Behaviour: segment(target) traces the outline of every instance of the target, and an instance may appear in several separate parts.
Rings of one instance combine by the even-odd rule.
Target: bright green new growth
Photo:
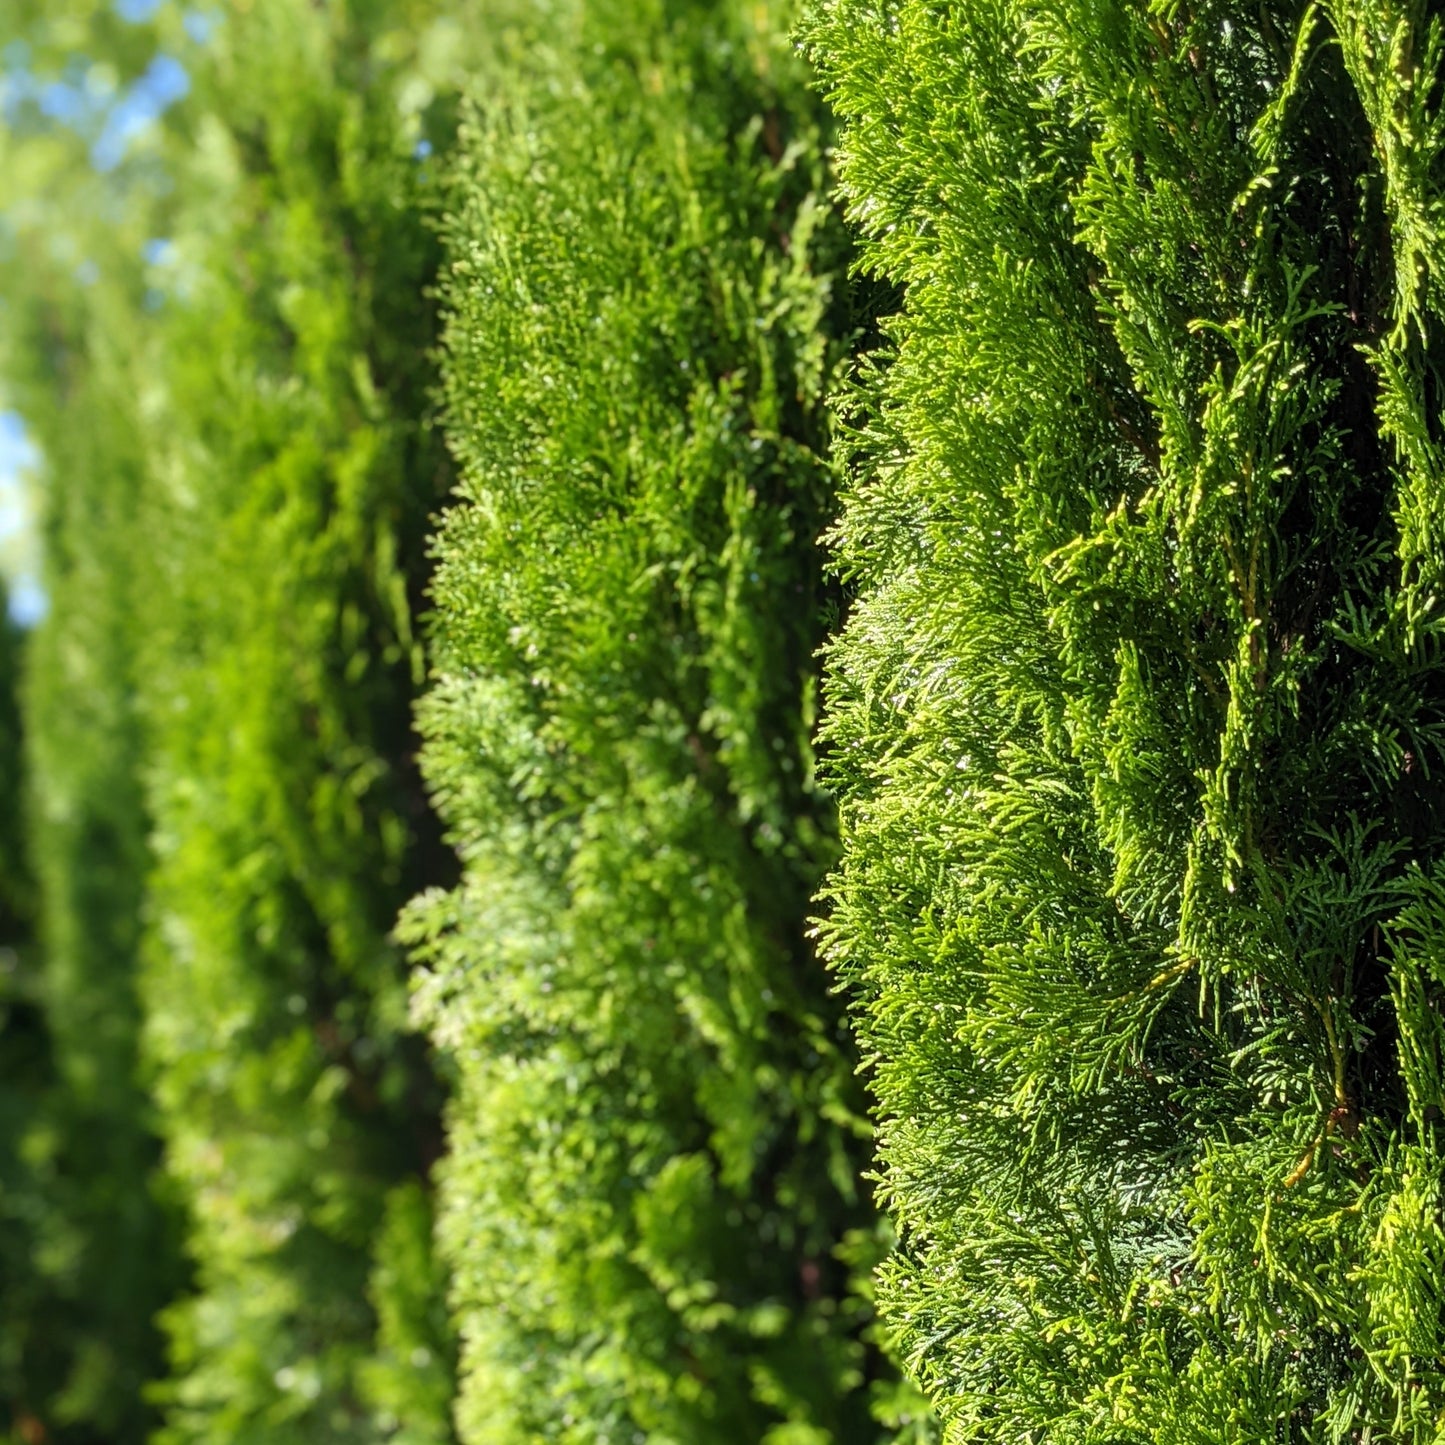
[[[1445,1405],[1442,1083],[1445,1079],[1445,661],[1441,365],[1445,358],[1440,19],[1421,8],[1345,0],[1333,5],[829,0],[814,9],[808,39],[844,123],[841,184],[870,268],[906,289],[889,365],[865,370],[837,557],[860,597],[830,660],[828,766],[841,795],[844,857],[829,886],[828,949],[850,986],[879,1101],[887,1196],[903,1240],[881,1275],[881,1311],[958,1442],[1435,1441]]]
[[[869,1407],[881,1363],[861,1338],[867,1314],[850,1277],[871,1249],[870,1208],[857,1174],[868,1149],[837,1011],[804,932],[810,894],[832,849],[830,808],[812,781],[813,660],[826,602],[814,540],[830,509],[825,396],[850,325],[839,281],[840,236],[821,199],[820,120],[771,6],[561,6],[469,111],[452,193],[444,364],[446,425],[463,480],[438,542],[434,690],[422,706],[426,775],[465,865],[461,886],[415,903],[404,928],[419,957],[418,1009],[458,1069],[440,1223],[463,1341],[459,1427],[469,1445],[531,1442],[816,1445],[877,1439]]]

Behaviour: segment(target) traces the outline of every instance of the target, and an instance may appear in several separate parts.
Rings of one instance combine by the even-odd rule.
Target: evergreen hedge
[[[19,691],[24,637],[9,615],[8,590],[0,580],[0,815],[7,823],[0,837],[0,926],[9,946],[24,936],[32,902],[33,889],[26,853],[23,820],[24,771]]]
[[[426,1174],[441,1146],[438,1089],[420,1041],[406,1032],[405,960],[388,938],[399,904],[420,886],[454,876],[416,775],[409,703],[422,669],[411,616],[423,582],[426,520],[449,483],[445,453],[424,426],[432,320],[423,292],[440,250],[424,211],[431,175],[420,142],[450,134],[446,97],[468,45],[455,15],[435,5],[313,7],[263,0],[228,10],[200,44],[185,42],[180,8],[161,6],[149,31],[79,5],[52,40],[118,62],[184,48],[192,94],[113,176],[88,171],[83,140],[51,128],[9,137],[4,226],[7,399],[22,409],[45,458],[48,618],[33,641],[28,698],[44,955],[40,995],[57,1056],[48,1116],[27,1128],[18,1175],[46,1235],[39,1286],[3,1279],[4,1334],[46,1347],[21,1362],[15,1429],[69,1442],[448,1440],[451,1347]],[[152,1127],[164,1138],[167,1189],[181,1208],[194,1279],[187,1284],[157,1236],[138,1233],[155,1156]],[[165,1302],[169,1364],[157,1357],[152,1318]],[[38,41],[33,63],[75,75]],[[135,1087],[139,1027],[146,1092]]]
[[[155,854],[142,978],[146,1050],[171,1172],[186,1200],[197,1286],[165,1311],[172,1358],[159,1445],[398,1440],[425,1445],[450,1439],[451,1345],[439,1270],[431,1256],[428,1170],[441,1149],[438,1090],[420,1041],[407,1033],[404,959],[388,936],[401,903],[422,885],[452,876],[415,769],[409,704],[423,667],[412,618],[425,570],[423,534],[449,479],[443,450],[424,425],[432,313],[423,296],[439,247],[425,220],[427,101],[450,72],[453,30],[431,5],[313,7],[263,0],[229,15],[195,72],[196,96],[180,120],[190,133],[165,276],[175,295],[160,313],[138,416],[148,463],[142,516],[151,547],[142,693]]]
[[[154,1314],[185,1280],[174,1214],[159,1179],[154,1115],[140,1078],[136,968],[149,857],[137,696],[138,621],[143,590],[134,525],[143,471],[133,419],[133,386],[125,348],[110,344],[106,318],[131,325],[143,295],[131,267],[83,304],[65,263],[32,234],[20,249],[21,286],[6,287],[12,306],[8,382],[49,462],[45,541],[49,618],[25,643],[23,784],[17,776],[4,825],[19,846],[9,862],[29,878],[24,933],[0,1049],[21,1049],[6,1080],[23,1099],[6,1152],[14,1148],[16,1169],[3,1190],[13,1252],[3,1277],[4,1405],[19,1436],[81,1445],[142,1441],[157,1421],[143,1390],[164,1364]]]
[[[440,1227],[463,1341],[459,1427],[468,1444],[536,1441],[812,1444],[880,1439],[869,1398],[886,1417],[905,1411],[873,1346],[855,1276],[871,1259],[876,1226],[859,1172],[869,1153],[850,1044],[805,930],[810,894],[834,848],[831,806],[813,781],[814,657],[831,604],[814,540],[832,508],[826,394],[854,331],[839,228],[824,199],[824,118],[785,39],[785,6],[557,5],[528,25],[466,110],[446,229],[444,416],[462,480],[437,542],[432,690],[421,706],[425,773],[465,868],[459,887],[422,896],[403,925],[419,962],[418,1011],[457,1069]]]
[[[37,1304],[46,1294],[35,1257],[48,1210],[27,1154],[27,1140],[53,1074],[50,1045],[36,991],[33,952],[33,893],[22,821],[23,770],[19,694],[22,638],[8,618],[5,587],[0,584],[0,1277],[5,1283],[6,1314],[0,1322],[0,1428],[8,1439],[17,1425],[32,1417],[35,1397],[54,1390],[56,1370],[52,1359],[39,1359],[32,1330]]]
[[[1387,0],[1133,5],[1116,0],[820,0],[807,39],[844,122],[840,182],[870,269],[906,289],[887,364],[860,372],[836,557],[860,596],[829,663],[828,770],[841,795],[843,858],[828,887],[827,949],[849,984],[879,1103],[886,1195],[903,1239],[881,1275],[881,1310],[958,1442],[1435,1441],[1445,1405],[1441,1125],[1445,980],[1445,656],[1441,621],[1442,129],[1442,18],[1431,9]]]

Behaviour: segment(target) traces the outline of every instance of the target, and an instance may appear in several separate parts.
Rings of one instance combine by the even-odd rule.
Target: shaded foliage
[[[138,1076],[139,1007],[134,981],[148,853],[136,695],[138,579],[128,561],[141,476],[125,367],[47,257],[26,250],[26,289],[15,308],[22,367],[8,367],[7,383],[25,408],[55,478],[45,518],[50,619],[26,644],[25,718],[29,805],[10,816],[28,821],[24,851],[33,862],[31,936],[20,970],[6,1037],[22,1028],[29,1056],[8,1075],[23,1096],[16,1136],[22,1168],[15,1182],[26,1218],[14,1239],[23,1262],[4,1281],[3,1315],[13,1354],[7,1392],[13,1423],[27,1440],[140,1441],[156,1422],[143,1387],[161,1368],[162,1350],[152,1316],[184,1279],[173,1214],[159,1197],[154,1119]],[[94,305],[127,313],[139,293],[128,275]]]

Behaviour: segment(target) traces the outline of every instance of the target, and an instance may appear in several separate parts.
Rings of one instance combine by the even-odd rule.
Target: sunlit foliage
[[[828,887],[827,949],[850,988],[879,1099],[887,1196],[903,1241],[882,1274],[882,1310],[958,1442],[1435,1441],[1445,1400],[1442,1360],[1441,1097],[1445,697],[1441,509],[1441,21],[1421,8],[1384,3],[1171,5],[823,0],[807,36],[844,123],[841,183],[870,268],[906,289],[887,364],[861,371],[837,557],[861,598],[831,656],[826,743],[842,806],[844,859]]]
[[[523,34],[504,78],[477,91],[466,113],[446,228],[444,418],[462,480],[438,541],[433,689],[422,705],[426,777],[465,864],[462,885],[418,900],[404,927],[420,961],[419,1012],[458,1068],[441,1227],[463,1339],[459,1428],[469,1445],[531,1442],[819,1445],[880,1439],[870,1406],[897,1412],[854,1276],[870,1261],[875,1227],[859,1173],[870,1148],[847,1037],[806,931],[810,894],[834,846],[831,806],[813,780],[814,656],[832,607],[815,540],[831,509],[826,392],[855,333],[839,226],[826,201],[823,116],[786,41],[784,6],[557,5],[539,37]]]

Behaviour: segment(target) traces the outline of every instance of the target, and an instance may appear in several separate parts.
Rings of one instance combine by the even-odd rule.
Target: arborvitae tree
[[[313,5],[261,0],[230,14],[194,70],[195,96],[183,118],[193,150],[176,158],[180,202],[157,286],[166,291],[136,412],[148,463],[142,514],[150,549],[142,692],[155,853],[143,978],[146,1047],[171,1171],[187,1203],[197,1288],[165,1314],[173,1354],[162,1445],[404,1440],[420,1445],[449,1438],[450,1348],[439,1275],[431,1262],[427,1171],[440,1150],[439,1095],[418,1039],[407,1034],[405,971],[388,935],[403,899],[455,871],[433,828],[412,758],[411,695],[422,668],[411,616],[423,580],[425,524],[446,489],[445,453],[426,429],[430,311],[424,293],[439,245],[425,219],[427,103],[455,64],[457,38],[432,6]]]
[[[44,452],[47,620],[26,643],[25,729],[29,779],[24,851],[34,862],[29,909],[38,938],[25,961],[10,1022],[33,1035],[29,1078],[14,1075],[28,1102],[18,1148],[32,1233],[17,1240],[29,1273],[4,1280],[0,1308],[10,1340],[20,1340],[7,1390],[22,1438],[138,1445],[156,1422],[143,1388],[162,1368],[161,1340],[153,1318],[184,1278],[174,1218],[158,1197],[159,1146],[140,1079],[136,972],[148,855],[136,689],[138,596],[134,523],[140,480],[129,375],[78,305],[74,285],[41,252],[24,249],[27,297],[13,300],[10,362],[23,351],[30,366],[7,377]],[[90,305],[133,318],[140,287],[122,282]],[[18,810],[5,824],[19,830]]]
[[[24,721],[27,801],[0,801],[0,829],[22,845],[30,884],[25,947],[7,981],[0,1086],[6,1093],[4,1257],[0,1265],[0,1429],[58,1445],[140,1445],[157,1421],[143,1389],[163,1368],[162,1341],[153,1316],[184,1278],[173,1212],[159,1199],[159,1148],[138,1071],[137,957],[148,851],[135,690],[143,546],[133,530],[141,471],[133,420],[136,388],[128,369],[130,339],[144,313],[140,254],[152,193],[126,195],[131,176],[101,175],[86,165],[87,139],[52,122],[13,86],[14,68],[24,62],[37,89],[65,76],[67,48],[96,21],[94,57],[103,49],[111,80],[122,87],[145,69],[156,42],[103,4],[0,0],[0,32],[6,36],[7,99],[0,134],[0,358],[5,405],[20,408],[40,449],[49,617],[25,642]]]
[[[160,1201],[159,1150],[150,1108],[138,1076],[137,961],[148,856],[134,692],[135,638],[128,634],[135,599],[122,569],[117,537],[128,537],[135,473],[116,430],[107,425],[99,387],[86,386],[77,407],[89,424],[53,450],[67,494],[50,512],[48,584],[54,610],[33,641],[26,713],[34,780],[29,839],[35,853],[41,956],[38,998],[54,1051],[55,1079],[44,1104],[45,1126],[32,1131],[25,1154],[40,1190],[49,1245],[36,1247],[48,1289],[35,1299],[28,1332],[48,1353],[69,1361],[64,1387],[53,1399],[30,1402],[49,1439],[140,1443],[156,1421],[143,1389],[162,1367],[161,1341],[153,1317],[184,1279],[174,1216]]]
[[[851,986],[879,1100],[887,1193],[903,1242],[882,1273],[882,1309],[958,1442],[1436,1441],[1445,1407],[1445,1136],[1445,593],[1445,294],[1442,18],[1429,7],[1384,0],[1144,5],[1115,0],[824,0],[811,19],[811,46],[845,122],[841,182],[871,268],[907,289],[888,364],[863,374],[837,558],[860,595],[830,668],[829,770],[842,795],[844,856],[828,890],[830,953]]]
[[[33,891],[26,859],[22,809],[23,771],[18,690],[22,639],[7,617],[4,586],[0,586],[0,1440],[13,1441],[35,1421],[64,1376],[64,1364],[36,1338],[37,1305],[48,1293],[36,1256],[49,1215],[28,1152],[52,1072],[49,1042],[36,993],[33,952]]]
[[[37,672],[54,662],[55,632],[24,640],[0,615],[0,1267],[0,1438],[13,1442],[51,1441],[74,1445],[139,1445],[154,1421],[142,1391],[161,1363],[160,1339],[151,1319],[182,1275],[172,1222],[154,1194],[158,1151],[135,1075],[134,949],[140,877],[115,830],[139,823],[126,807],[133,766],[117,766],[115,750],[125,734],[87,736],[70,768],[57,771],[54,758],[37,749],[44,814],[27,805],[18,701],[20,646],[38,651]],[[29,688],[29,718],[60,724],[52,743],[115,699],[114,655],[74,656],[92,690],[68,695],[64,719],[46,710],[53,697],[39,680]],[[37,888],[28,854],[39,850],[40,880],[58,891]],[[72,807],[70,818],[55,816],[62,794]]]
[[[426,775],[465,865],[460,886],[419,899],[404,929],[420,960],[419,1010],[458,1068],[441,1227],[463,1342],[460,1429],[469,1445],[554,1441],[814,1444],[878,1439],[869,1400],[898,1413],[854,1283],[874,1237],[852,1054],[806,932],[808,899],[833,848],[830,807],[813,782],[814,657],[830,606],[814,540],[831,507],[826,393],[852,329],[838,227],[823,198],[822,117],[785,38],[786,6],[563,3],[540,15],[470,104],[452,187],[444,367],[446,424],[463,481],[438,541],[433,689],[422,707]]]
[[[0,947],[5,947],[4,972],[13,972],[18,965],[18,946],[29,937],[34,892],[28,864],[23,820],[24,798],[24,770],[19,695],[23,637],[9,615],[7,587],[0,579],[0,941]]]
[[[148,1395],[163,1411],[162,1441],[439,1441],[449,1437],[450,1351],[440,1270],[431,1256],[427,1167],[439,1147],[438,1092],[417,1039],[405,1037],[405,970],[387,935],[402,900],[455,870],[434,832],[411,758],[410,699],[420,668],[410,617],[425,573],[424,526],[446,487],[445,454],[424,430],[431,330],[424,289],[440,249],[421,205],[430,177],[422,143],[448,134],[443,102],[467,38],[437,5],[316,7],[288,0],[232,8],[200,45],[185,40],[180,6],[160,6],[149,41],[125,32],[133,52],[184,51],[192,96],[145,144],[146,186],[130,162],[106,179],[73,162],[77,141],[54,129],[3,137],[7,395],[30,419],[45,457],[51,615],[35,644],[30,706],[47,953],[45,998],[61,1056],[64,1032],[86,1068],[62,1075],[62,1093],[100,1097],[109,1109],[76,1157],[96,1162],[147,1119],[126,1069],[99,1060],[111,1040],[132,1039],[138,945],[148,1080],[197,1278],[166,1314],[171,1378]],[[91,1320],[53,1312],[48,1338],[74,1354],[120,1323],[140,1350],[156,1307],[157,1252],[123,1227],[145,1196],[143,1179],[112,1177],[105,1203],[71,1234],[108,1273],[67,1272],[90,1287]],[[78,4],[25,19],[89,62],[128,67],[107,51],[113,7]],[[99,1433],[111,1445],[147,1434],[145,1378],[166,1372],[156,1360],[142,1373],[86,1376],[119,1422]],[[59,1412],[36,1418],[54,1438]]]

